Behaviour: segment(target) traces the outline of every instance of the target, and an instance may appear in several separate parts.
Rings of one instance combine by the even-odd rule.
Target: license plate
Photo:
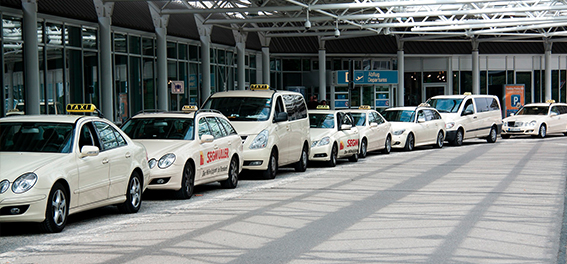
[[[508,128],[507,132],[508,131],[520,131],[520,128]]]

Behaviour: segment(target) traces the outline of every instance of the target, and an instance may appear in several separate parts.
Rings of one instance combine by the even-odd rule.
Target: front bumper
[[[183,169],[186,164],[179,164],[175,163],[169,167],[165,169],[160,169],[157,165],[150,170],[150,177],[149,177],[147,189],[156,190],[179,190],[181,187],[181,182],[183,173]],[[196,168],[196,174],[201,172]]]
[[[513,127],[503,126],[502,128],[501,135],[536,135],[540,132],[535,128],[537,127]]]
[[[45,216],[47,201],[47,194],[36,194],[32,195],[17,195],[2,199],[0,202],[0,222],[41,222],[45,220]],[[10,212],[12,208],[19,208],[20,212],[16,214],[11,214]]]
[[[330,159],[330,155],[332,147],[332,144],[326,144],[328,145],[318,146],[312,147],[310,151],[309,158],[310,161],[329,161]]]
[[[243,158],[244,162],[242,168],[248,170],[261,170],[263,171],[268,169],[268,162],[271,152],[272,147],[267,147],[259,149],[249,149],[248,147],[244,147],[243,154]]]
[[[406,134],[403,134],[399,135],[392,135],[392,143],[391,147],[394,148],[401,149],[405,148],[407,137],[407,135]]]

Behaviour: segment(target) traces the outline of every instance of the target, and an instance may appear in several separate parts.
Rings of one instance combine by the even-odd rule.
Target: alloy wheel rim
[[[141,193],[140,182],[138,178],[136,177],[135,176],[132,180],[132,185],[130,189],[131,201],[131,202],[134,207],[138,207],[140,203],[141,199]]]
[[[67,208],[66,205],[67,203],[64,194],[61,190],[57,190],[54,195],[52,202],[53,214],[53,218],[54,222],[57,226],[61,226],[65,221],[66,217],[66,212]]]

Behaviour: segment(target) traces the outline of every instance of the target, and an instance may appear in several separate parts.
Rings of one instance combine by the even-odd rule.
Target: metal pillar
[[[157,50],[157,85],[158,109],[165,110],[169,110],[169,102],[167,66],[167,26],[169,19],[169,15],[160,15],[160,8],[152,3],[148,3],[148,5],[154,26],[156,34]]]
[[[545,99],[546,101],[552,99],[552,73],[551,58],[552,46],[552,42],[549,41],[549,39],[545,39],[544,45],[545,47]]]
[[[40,83],[38,46],[37,23],[37,0],[22,0],[23,18],[23,39],[24,45],[23,49],[24,55],[24,68],[25,102],[25,114],[40,114]]]
[[[397,62],[398,68],[398,77],[397,98],[397,106],[404,106],[405,102],[404,103],[405,91],[405,85],[404,80],[405,66],[404,64],[405,56],[403,48],[403,43],[404,42],[399,39],[397,41],[398,47],[397,56],[398,64]]]
[[[472,94],[480,94],[480,76],[479,57],[479,52],[478,48],[479,44],[477,39],[475,37],[472,41],[472,90]]]
[[[101,99],[99,107],[106,118],[112,121],[115,121],[114,111],[113,90],[113,84],[112,71],[113,67],[112,58],[112,49],[111,26],[111,17],[113,10],[114,3],[102,3],[102,0],[93,0],[97,13],[99,25],[100,61],[100,83]]]
[[[240,32],[236,31],[233,31],[234,36],[236,41],[237,59],[237,67],[238,85],[238,89],[240,90],[244,90],[245,88],[245,49],[247,33]]]
[[[262,47],[262,76],[263,74],[262,81],[265,85],[266,84],[270,85],[270,50],[269,52],[270,37],[266,37],[264,33],[258,33],[259,37]]]
[[[203,103],[211,94],[211,75],[210,52],[210,45],[211,41],[210,38],[210,34],[205,36],[201,35],[200,37],[201,43],[201,58],[202,80],[201,92],[202,98]]]
[[[318,90],[319,95],[318,97],[320,101],[323,100],[327,101],[326,94],[326,85],[327,87],[326,78],[326,58],[325,41],[320,39],[319,44],[318,60],[319,66],[319,92]]]

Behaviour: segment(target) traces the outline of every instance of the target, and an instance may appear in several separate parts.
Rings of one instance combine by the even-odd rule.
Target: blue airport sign
[[[353,82],[356,84],[398,84],[398,71],[364,71],[358,70],[353,72],[355,77]],[[344,85],[348,84],[349,80],[348,71],[344,70],[345,71],[337,71],[337,85]]]

